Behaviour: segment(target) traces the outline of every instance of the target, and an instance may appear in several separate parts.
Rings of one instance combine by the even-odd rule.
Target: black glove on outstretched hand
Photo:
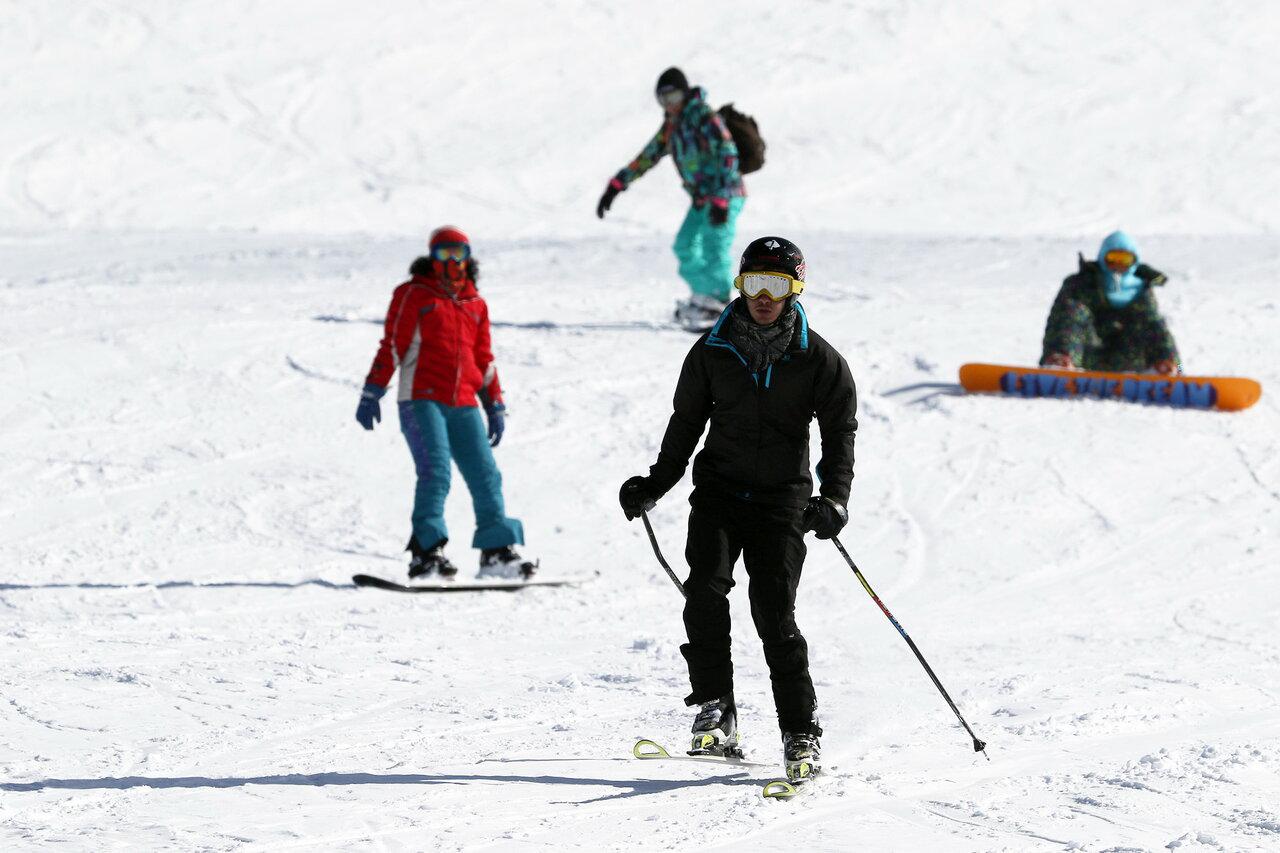
[[[639,476],[633,476],[624,482],[619,492],[619,502],[628,520],[633,520],[655,505],[656,499],[652,493],[653,489],[649,477]]]
[[[810,498],[804,509],[802,517],[802,526],[805,531],[814,531],[817,538],[824,540],[830,539],[838,534],[846,524],[848,519],[846,510],[833,501],[827,498],[816,496]]]
[[[597,214],[598,218],[603,219],[605,214],[610,208],[615,198],[621,191],[621,187],[615,177],[609,184],[600,199],[597,206]]]

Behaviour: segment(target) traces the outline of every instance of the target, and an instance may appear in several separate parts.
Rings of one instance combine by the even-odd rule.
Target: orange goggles
[[[1137,261],[1136,254],[1128,250],[1118,249],[1114,249],[1105,253],[1103,260],[1106,267],[1112,271],[1117,273],[1127,271],[1135,265]]]
[[[734,278],[734,286],[747,298],[754,299],[764,295],[772,301],[782,301],[792,295],[798,295],[803,291],[804,282],[783,273],[771,272],[748,272]]]

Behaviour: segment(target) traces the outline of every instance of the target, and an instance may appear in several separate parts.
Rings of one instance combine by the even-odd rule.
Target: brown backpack
[[[731,102],[719,108],[718,114],[726,124],[738,150],[740,173],[747,174],[757,171],[764,165],[766,145],[759,132],[757,124],[754,118],[735,109]]]

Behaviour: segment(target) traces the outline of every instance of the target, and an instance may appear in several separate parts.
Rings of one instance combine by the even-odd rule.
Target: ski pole
[[[687,594],[682,584],[663,556],[647,514],[648,509],[652,508],[656,504],[650,503],[641,510],[641,516],[655,554],[659,562],[669,577],[683,596],[687,598]]]
[[[986,743],[976,736],[939,680],[913,641],[898,621],[892,614],[871,587],[836,535],[831,537],[833,542],[866,591],[905,640],[935,685],[973,741],[974,751],[983,753],[984,757],[990,760],[985,750]]]

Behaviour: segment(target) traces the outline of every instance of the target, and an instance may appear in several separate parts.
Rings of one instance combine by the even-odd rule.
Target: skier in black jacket
[[[685,704],[701,706],[693,726],[693,754],[740,754],[733,691],[728,594],[733,585],[732,572],[740,554],[748,574],[751,611],[769,669],[789,777],[799,781],[820,770],[819,726],[805,640],[794,619],[794,602],[805,554],[804,533],[811,530],[827,540],[844,528],[853,470],[856,406],[855,384],[845,359],[810,327],[797,297],[804,288],[805,264],[799,248],[782,237],[762,237],[745,249],[734,286],[742,293],[687,353],[674,396],[674,410],[650,475],[632,477],[621,486],[620,502],[628,520],[650,507],[680,480],[708,421],[710,426],[704,446],[695,459],[686,555],[690,568],[684,613],[688,642],[680,647],[689,667],[692,690]],[[811,497],[809,425],[816,416],[820,427],[819,494]]]

